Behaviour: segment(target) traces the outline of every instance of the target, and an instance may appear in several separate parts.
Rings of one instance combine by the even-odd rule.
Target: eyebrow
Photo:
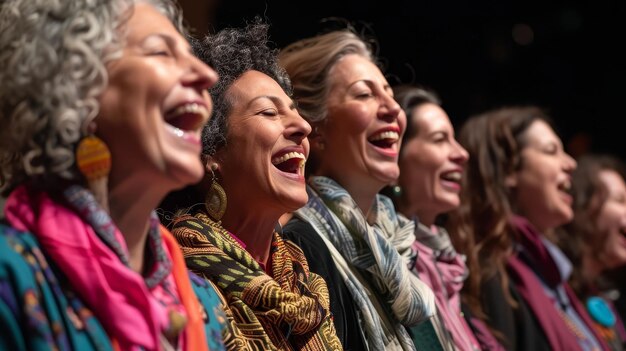
[[[162,33],[154,33],[147,36],[141,41],[142,45],[148,40],[154,37],[156,37],[162,39],[169,46],[174,48],[178,47],[178,43],[170,34]],[[193,51],[193,48],[189,45],[183,45],[183,49],[187,50],[190,53],[195,55]]]
[[[280,106],[284,105],[283,101],[278,97],[277,96],[269,95],[262,95],[252,98],[247,105],[248,106],[252,105],[256,100],[263,99],[268,99],[272,101],[275,105],[280,105]],[[294,100],[290,98],[290,104],[287,106],[292,110],[296,108],[296,104]]]
[[[349,89],[354,85],[360,82],[364,82],[365,83],[369,86],[375,85],[375,83],[373,80],[367,79],[361,79],[357,80],[348,85],[347,89]],[[383,89],[389,91],[393,91],[390,85],[389,84],[385,84],[384,86],[383,84]]]

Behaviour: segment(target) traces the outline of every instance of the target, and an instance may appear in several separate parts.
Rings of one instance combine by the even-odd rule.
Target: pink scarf
[[[158,350],[160,346],[160,333],[169,326],[168,309],[155,298],[162,289],[160,283],[150,292],[142,277],[122,263],[119,258],[97,235],[92,227],[86,223],[73,211],[55,202],[44,192],[35,193],[22,186],[13,191],[7,200],[5,207],[6,218],[13,227],[19,230],[33,232],[45,252],[65,275],[74,289],[93,311],[105,328],[112,339],[116,340],[122,350],[137,350],[140,346],[147,350]],[[128,256],[124,238],[115,227],[114,235],[120,249]],[[101,221],[113,223],[109,218],[100,217]],[[170,273],[165,279],[173,280]]]
[[[520,293],[535,315],[553,349],[558,350],[581,350],[576,338],[560,316],[553,302],[546,294],[535,272],[519,256],[511,256],[507,262],[507,269],[510,277]],[[541,269],[540,273],[546,284],[553,288],[562,283],[567,296],[572,306],[582,320],[593,334],[603,350],[609,350],[604,340],[597,332],[593,326],[590,318],[584,308],[567,283],[563,281],[556,264],[540,239],[541,235],[526,219],[518,216],[513,216],[510,221],[518,234],[518,243],[524,248],[525,252],[535,265]]]

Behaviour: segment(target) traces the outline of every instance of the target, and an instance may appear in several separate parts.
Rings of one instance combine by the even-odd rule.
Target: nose
[[[379,118],[383,119],[390,122],[395,121],[399,115],[402,110],[400,106],[393,97],[393,96],[387,93],[382,93],[380,100],[379,115],[378,113]]]
[[[209,66],[189,52],[188,61],[188,68],[183,77],[183,85],[194,88],[200,93],[207,89],[211,88],[218,80],[218,74]]]
[[[571,173],[576,169],[577,165],[577,163],[575,159],[565,152],[563,154],[563,168],[566,172]]]
[[[455,162],[459,164],[464,164],[468,161],[469,157],[469,154],[467,150],[460,144],[454,139],[452,144],[453,148],[453,152],[451,154],[451,159]]]
[[[310,134],[312,130],[311,126],[298,112],[295,108],[288,112],[285,121],[285,127],[284,134],[287,139],[294,141],[299,144]]]

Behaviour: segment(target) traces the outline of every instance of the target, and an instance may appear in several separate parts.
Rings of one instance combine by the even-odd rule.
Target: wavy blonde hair
[[[177,7],[167,0],[5,0],[0,8],[0,100],[0,184],[6,192],[29,179],[41,187],[49,187],[59,180],[81,181],[82,177],[75,167],[74,150],[78,142],[86,133],[86,128],[99,112],[98,98],[109,82],[105,64],[120,56],[123,39],[123,25],[130,15],[134,4],[138,2],[150,3],[170,18],[178,28],[182,28],[182,22]]]
[[[327,114],[326,101],[328,96],[330,85],[328,81],[328,73],[337,62],[343,57],[350,54],[356,54],[364,57],[377,64],[370,45],[350,30],[340,30],[300,40],[287,46],[280,52],[279,57],[280,64],[285,68],[291,79],[294,94],[294,98],[297,102],[299,112],[308,122],[313,123],[319,122],[325,119]]]

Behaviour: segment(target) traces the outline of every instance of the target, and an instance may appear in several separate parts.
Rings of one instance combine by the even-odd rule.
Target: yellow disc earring
[[[78,145],[75,154],[77,167],[86,179],[89,187],[98,203],[108,211],[108,178],[111,168],[111,154],[106,144],[101,139],[94,135],[88,135],[81,140]]]

